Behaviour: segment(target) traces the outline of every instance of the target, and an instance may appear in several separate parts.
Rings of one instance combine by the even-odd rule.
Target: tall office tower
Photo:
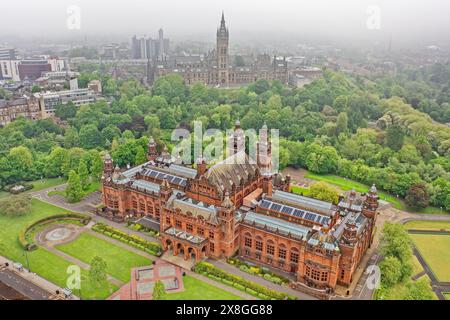
[[[159,57],[160,59],[164,59],[165,55],[164,41],[163,30],[161,27],[159,30],[159,43],[158,47],[159,51]]]

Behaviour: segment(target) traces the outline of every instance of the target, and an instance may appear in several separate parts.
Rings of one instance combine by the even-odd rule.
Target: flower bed
[[[87,215],[80,214],[74,213],[69,213],[67,214],[60,214],[47,217],[36,221],[30,224],[22,230],[19,234],[19,242],[25,250],[30,251],[37,249],[37,245],[33,241],[32,239],[27,239],[27,235],[31,230],[40,225],[51,223],[55,221],[64,220],[80,220],[84,225],[88,224],[91,219],[91,217]]]
[[[162,255],[162,248],[160,244],[154,242],[148,241],[138,236],[134,235],[130,235],[120,230],[110,226],[100,223],[96,223],[92,228],[92,230],[98,232],[115,239],[130,245],[136,248],[158,257]]]
[[[159,232],[143,226],[137,223],[129,222],[127,225],[128,228],[132,230],[141,232],[148,235],[152,237],[159,237]]]
[[[230,286],[232,286],[238,289],[261,299],[268,300],[288,300],[296,300],[296,297],[291,296],[287,294],[275,291],[267,288],[263,286],[240,277],[233,274],[228,273],[220,269],[209,263],[205,262],[200,262],[194,266],[194,272],[202,274],[216,281],[218,281]]]
[[[252,265],[249,264],[239,259],[235,258],[229,258],[226,262],[237,267],[242,271],[250,274],[259,276],[267,280],[280,285],[290,283],[289,279],[283,277],[270,271],[269,269]]]

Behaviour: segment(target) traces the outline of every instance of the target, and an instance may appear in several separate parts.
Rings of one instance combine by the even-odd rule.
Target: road
[[[14,271],[4,268],[6,269],[0,270],[0,281],[9,286],[13,288],[24,296],[30,299],[35,300],[48,300],[51,298],[52,294],[43,289],[30,281],[25,279]],[[27,272],[26,270],[21,272]]]

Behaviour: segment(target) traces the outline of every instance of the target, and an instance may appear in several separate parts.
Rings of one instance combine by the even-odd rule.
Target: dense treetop
[[[447,73],[429,76],[420,89],[414,90],[418,80],[409,80],[412,76],[405,76],[406,71],[395,78],[363,79],[325,70],[323,77],[300,89],[291,89],[276,81],[270,83],[262,79],[244,88],[234,89],[216,89],[198,83],[187,87],[177,74],[158,78],[150,91],[133,79],[117,81],[106,75],[107,68],[86,66],[81,76],[83,83],[99,77],[106,86],[107,100],[76,108],[73,104],[57,107],[57,115],[67,123],[60,127],[48,119],[31,122],[20,118],[0,130],[0,186],[41,177],[67,176],[71,170],[77,171],[81,158],[91,174],[101,152],[109,150],[118,166],[134,165],[143,161],[148,137],[153,135],[160,149],[164,143],[171,149],[170,130],[179,127],[191,129],[194,121],[201,121],[205,128],[231,129],[236,119],[240,119],[243,129],[260,129],[265,121],[269,128],[279,129],[281,139],[280,162],[283,167],[288,165],[306,168],[317,173],[332,173],[368,184],[375,183],[379,188],[403,197],[417,189],[417,185],[422,185],[430,204],[450,209],[450,128],[437,121],[444,120],[421,107],[423,100],[445,107],[445,84],[449,82]],[[398,77],[405,77],[408,81],[400,88]],[[416,92],[415,99],[405,92]]]

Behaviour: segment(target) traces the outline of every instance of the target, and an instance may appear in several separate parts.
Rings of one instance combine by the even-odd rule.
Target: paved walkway
[[[73,264],[77,265],[83,269],[88,270],[90,269],[90,265],[86,263],[55,248],[51,246],[45,245],[45,249],[62,258],[69,262],[73,263]],[[121,287],[124,283],[124,282],[109,275],[107,277],[108,282],[109,281],[116,286]]]
[[[311,296],[296,290],[290,288],[286,286],[282,286],[269,281],[261,277],[250,274],[242,271],[234,266],[220,260],[208,259],[208,262],[225,271],[236,275],[276,291],[285,293],[296,297],[301,300],[318,300]]]
[[[4,257],[0,256],[0,265],[4,267],[0,267],[0,280],[17,291],[21,293],[21,294],[34,300],[52,300],[63,299],[63,296],[56,296],[56,292],[58,289],[61,293],[62,288],[61,288],[36,274],[25,269],[22,271],[15,270],[13,266],[14,262]],[[78,296],[72,295],[72,300],[79,300]],[[5,267],[5,263],[9,263],[9,267]]]
[[[192,277],[209,284],[219,288],[225,291],[229,292],[246,300],[259,300],[259,299],[247,293],[230,286],[224,284],[214,280],[210,279],[209,278],[191,271],[185,271],[187,275],[192,276]]]

